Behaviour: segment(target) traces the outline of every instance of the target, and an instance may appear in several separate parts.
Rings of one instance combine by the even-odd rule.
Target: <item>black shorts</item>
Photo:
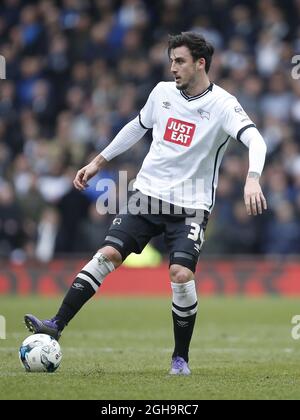
[[[165,242],[169,251],[169,256],[170,264],[178,264],[186,267],[195,272],[196,266],[204,241],[204,233],[207,225],[209,213],[208,211],[198,210],[191,214],[191,210],[181,209],[183,214],[178,214],[178,208],[171,205],[170,214],[163,214],[160,206],[159,214],[150,214],[150,208],[148,214],[133,214],[121,212],[116,216],[111,225],[102,246],[110,245],[119,251],[124,261],[129,254],[133,253],[140,254],[151,239],[158,235],[163,234]]]

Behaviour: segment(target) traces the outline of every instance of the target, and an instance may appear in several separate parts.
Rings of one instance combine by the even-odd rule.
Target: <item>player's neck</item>
[[[187,89],[184,90],[185,93],[189,96],[195,96],[200,95],[206,90],[207,90],[211,83],[208,77],[205,75],[206,76],[200,79],[202,80],[196,81],[198,82],[193,85],[189,85]]]

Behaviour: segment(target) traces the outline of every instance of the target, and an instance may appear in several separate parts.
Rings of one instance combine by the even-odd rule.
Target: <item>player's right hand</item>
[[[99,169],[100,169],[98,164],[96,162],[92,161],[92,162],[84,167],[78,171],[73,181],[73,185],[77,190],[82,191],[89,186],[87,182],[94,176],[98,173]]]

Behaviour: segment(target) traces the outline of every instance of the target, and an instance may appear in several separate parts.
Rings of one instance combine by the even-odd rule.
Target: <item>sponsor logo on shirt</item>
[[[194,135],[196,126],[195,124],[179,120],[173,118],[169,118],[167,123],[165,132],[164,136],[164,140],[181,145],[186,147],[190,146]]]

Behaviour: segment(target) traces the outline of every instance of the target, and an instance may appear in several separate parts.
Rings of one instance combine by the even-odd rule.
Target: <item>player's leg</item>
[[[25,315],[24,319],[27,327],[32,333],[44,333],[52,336],[58,340],[63,329],[79,311],[85,303],[93,297],[103,282],[106,276],[122,264],[122,256],[118,250],[111,246],[104,246],[98,250],[91,260],[87,263],[77,275],[64,298],[62,303],[56,315],[52,318],[48,320],[40,320],[33,315],[29,314]]]
[[[24,319],[26,325],[29,330],[35,333],[43,333],[48,334],[57,339],[59,338],[63,329],[82,307],[97,291],[106,276],[122,264],[122,263],[131,252],[140,253],[151,237],[155,227],[139,215],[134,215],[127,214],[123,215],[118,215],[114,220],[102,245],[103,245],[90,261],[86,264],[76,277],[65,297],[60,308],[55,316],[48,320],[40,320],[36,317],[30,314],[25,315]]]
[[[208,214],[204,213],[203,217],[198,215],[194,218],[184,219],[175,219],[167,223],[166,236],[166,240],[170,248],[170,275],[172,291],[172,311],[174,338],[175,343],[174,350],[172,357],[172,363],[171,374],[189,374],[190,372],[188,365],[189,357],[189,349],[194,329],[198,306],[198,302],[194,276],[198,259],[204,240],[204,233],[207,222]]]
[[[170,373],[173,374],[191,374],[188,366],[189,356],[189,349],[191,340],[193,333],[196,318],[198,302],[194,278],[194,272],[190,270],[190,269],[179,264],[172,264],[170,267],[170,274],[172,293],[172,313],[174,337],[175,346],[172,356],[172,367]]]

